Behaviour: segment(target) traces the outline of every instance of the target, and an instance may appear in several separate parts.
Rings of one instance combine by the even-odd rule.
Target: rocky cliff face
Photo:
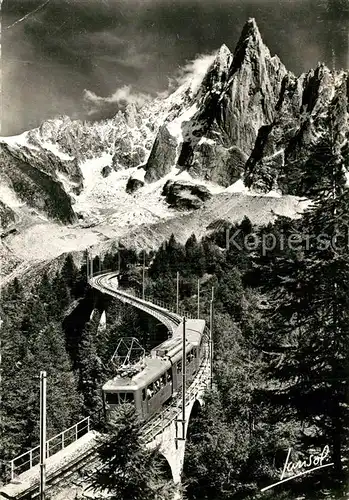
[[[187,171],[194,177],[213,181],[227,187],[242,175],[247,186],[262,192],[278,189],[285,193],[308,195],[310,191],[301,183],[300,174],[313,149],[330,133],[330,126],[337,139],[338,147],[342,147],[348,142],[348,73],[342,72],[331,73],[322,63],[314,70],[297,77],[287,70],[277,56],[272,56],[263,42],[255,21],[251,19],[246,23],[233,55],[225,45],[219,50],[198,91],[176,114],[168,116],[155,142],[146,167],[148,180],[159,179],[175,165]],[[160,158],[164,159],[159,169],[156,161]]]
[[[41,213],[47,214],[47,216],[65,223],[73,222],[75,218],[70,196],[66,191],[60,176],[71,178],[72,188],[78,194],[82,188],[82,178],[75,160],[60,161],[55,155],[41,149],[33,150],[29,147],[24,146],[18,147],[4,143],[0,143],[0,193],[5,192],[5,199],[1,204],[9,210],[17,209],[21,204],[25,204]],[[11,207],[11,201],[6,194],[11,192],[14,199],[14,207]]]
[[[117,171],[137,167],[145,161],[150,151],[160,123],[167,108],[157,101],[150,107],[139,110],[133,105],[129,105],[124,112],[120,112],[111,119],[96,123],[73,121],[68,117],[61,117],[43,122],[41,126],[17,136],[0,138],[0,201],[6,214],[13,210],[17,213],[21,212],[20,207],[24,205],[31,208],[39,215],[67,223],[77,221],[74,207],[75,199],[84,192],[89,174],[83,166],[103,157],[108,158],[109,164],[101,166],[100,177],[107,177],[112,170]],[[1,220],[8,220],[4,216]]]
[[[165,98],[158,98],[139,109],[132,105],[109,120],[96,123],[73,121],[66,116],[46,121],[39,128],[13,138],[0,138],[0,196],[2,219],[8,221],[15,218],[18,206],[24,203],[44,216],[67,223],[76,220],[75,201],[84,194],[88,183],[96,193],[98,185],[116,182],[113,173],[130,170],[127,191],[131,196],[172,172],[185,172],[192,181],[210,181],[226,188],[243,179],[245,186],[259,192],[280,191],[284,193],[309,196],[315,172],[311,160],[315,150],[332,134],[339,152],[348,146],[348,107],[349,81],[347,72],[332,72],[323,65],[297,77],[287,70],[277,56],[272,56],[263,41],[255,21],[251,18],[244,27],[234,53],[223,44],[206,73],[194,87],[189,81]],[[132,176],[137,168],[142,170],[142,178]],[[91,169],[95,161],[101,163],[98,171]]]

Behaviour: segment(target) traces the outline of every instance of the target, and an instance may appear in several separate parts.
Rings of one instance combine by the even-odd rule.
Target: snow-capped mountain
[[[246,186],[265,192],[278,189],[285,193],[300,195],[308,194],[301,181],[290,183],[290,179],[296,178],[309,156],[311,149],[327,135],[331,126],[339,147],[343,148],[348,140],[348,72],[332,72],[322,64],[307,73],[297,77],[287,70],[277,56],[272,56],[263,42],[255,21],[251,19],[246,23],[233,55],[223,44],[203,81],[198,91],[187,104],[179,109],[176,115],[170,114],[160,129],[146,167],[146,180],[154,180],[169,172],[175,163],[196,178],[210,180],[225,186],[229,186],[243,176]],[[331,125],[330,113],[333,118]]]
[[[72,205],[76,199],[84,190],[87,176],[85,165],[91,165],[91,159],[101,163],[99,175],[106,177],[111,169],[117,171],[138,166],[148,157],[158,126],[157,122],[161,120],[163,111],[153,103],[152,112],[145,108],[139,111],[133,105],[129,105],[124,113],[120,112],[112,119],[96,123],[73,121],[66,116],[46,121],[40,127],[17,136],[0,138],[0,200],[11,209],[23,203],[54,219],[69,223],[75,221],[77,214]]]
[[[139,109],[133,103],[110,119],[99,122],[72,121],[69,117],[60,117],[43,122],[40,127],[17,136],[0,138],[0,220],[5,236],[4,242],[12,249],[6,234],[12,229],[32,236],[32,226],[58,221],[79,230],[93,226],[103,227],[103,239],[115,238],[117,230],[151,224],[179,217],[179,210],[193,211],[210,206],[210,223],[214,217],[215,197],[220,197],[218,219],[225,211],[223,206],[231,197],[262,194],[306,196],[310,195],[309,169],[314,168],[309,162],[310,153],[331,133],[335,138],[338,151],[348,146],[348,107],[349,81],[348,72],[330,70],[322,64],[298,77],[287,70],[277,56],[272,56],[264,43],[254,19],[249,19],[233,52],[224,44],[217,52],[206,72],[198,78],[186,81],[173,93],[146,103]],[[80,246],[90,244],[93,239],[82,242]]]

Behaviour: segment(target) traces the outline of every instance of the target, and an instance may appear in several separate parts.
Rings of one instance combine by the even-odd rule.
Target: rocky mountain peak
[[[232,68],[233,72],[239,67],[241,66],[247,56],[251,57],[258,58],[266,56],[270,57],[270,53],[268,48],[264,44],[260,33],[258,27],[254,18],[250,18],[245,24],[243,28],[238,42],[235,49],[234,54],[234,60]]]
[[[227,187],[238,182],[257,191],[267,192],[279,189],[284,193],[308,196],[308,183],[302,184],[303,167],[311,151],[329,131],[330,123],[340,149],[348,140],[348,72],[332,72],[323,64],[297,77],[286,69],[277,56],[272,56],[263,41],[255,20],[250,18],[244,26],[238,42],[233,53],[224,43],[217,51],[204,75],[199,70],[190,81],[185,80],[172,95],[160,96],[141,105],[130,103],[112,118],[98,122],[82,122],[65,116],[46,121],[40,127],[15,138],[4,138],[0,145],[0,170],[8,188],[13,190],[20,200],[53,218],[69,221],[85,207],[84,193],[101,184],[94,192],[102,192],[107,182],[112,184],[115,170],[121,177],[123,170],[138,168],[136,177],[132,172],[128,192],[141,189],[144,183],[156,181],[171,173],[181,172],[191,180],[209,181]],[[64,208],[64,214],[51,199],[53,190]],[[42,199],[50,208],[49,212],[42,204]],[[99,175],[99,179],[94,185],[91,180]],[[16,206],[8,200],[9,210]]]
[[[220,73],[227,73],[231,65],[233,59],[233,55],[229,48],[224,44],[223,44],[218,51],[212,64],[208,71],[209,73],[212,68],[216,68]]]
[[[233,59],[233,55],[227,46],[224,43],[217,52],[215,57],[212,63],[209,67],[203,80],[200,89],[198,93],[198,97],[201,98],[207,94],[207,92],[214,93],[219,93],[222,91],[225,84],[228,79],[229,72]]]
[[[125,113],[126,122],[129,127],[133,128],[137,126],[138,125],[139,127],[139,120],[137,120],[138,116],[138,111],[136,105],[133,103],[129,103],[126,108]]]
[[[230,50],[227,46],[226,44],[223,44],[218,51],[215,60],[216,64],[218,64],[222,66],[226,64],[232,57],[232,54]]]
[[[236,48],[235,52],[243,45],[250,41],[251,40],[255,42],[253,43],[263,43],[261,35],[259,29],[255,20],[255,18],[249,18],[244,25],[238,42]]]
[[[217,180],[227,186],[239,177],[243,164],[252,152],[260,128],[271,124],[274,120],[276,107],[279,99],[284,77],[289,74],[277,57],[271,57],[269,50],[264,44],[255,20],[250,18],[245,25],[233,55],[225,44],[219,49],[203,80],[196,97],[186,106],[182,106],[178,113],[167,120],[167,128],[175,141],[164,140],[164,133],[159,133],[146,167],[147,172],[146,179],[154,179],[158,178],[158,166],[155,158],[167,158],[160,171],[168,173],[176,165],[187,170],[193,175],[211,180]],[[222,157],[222,162],[217,161],[218,168],[215,174],[212,159]]]

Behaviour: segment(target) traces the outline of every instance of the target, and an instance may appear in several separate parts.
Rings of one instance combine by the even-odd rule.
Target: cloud
[[[145,93],[134,91],[131,85],[124,85],[116,90],[112,95],[105,97],[100,96],[88,89],[84,89],[83,98],[89,116],[95,119],[97,114],[99,118],[101,117],[110,117],[119,110],[123,110],[129,104],[134,104],[138,107],[140,107],[154,98]],[[159,97],[165,97],[180,86],[190,84],[190,88],[194,92],[202,81],[207,71],[214,60],[216,52],[209,54],[202,54],[190,61],[180,68],[176,77],[170,79],[168,91],[158,93]]]
[[[170,79],[172,89],[191,79],[193,87],[198,84],[213,59],[213,52],[225,42],[233,50],[248,17],[255,17],[264,41],[273,54],[277,54],[288,69],[298,74],[315,66],[319,60],[331,65],[333,48],[336,54],[336,67],[347,66],[347,30],[349,10],[347,0],[219,0],[97,0],[2,0],[3,27],[13,26],[3,30],[2,46],[3,80],[3,133],[11,135],[38,125],[44,119],[63,114],[86,119],[96,119],[115,112],[129,102],[141,102],[141,95],[165,93]]]
[[[88,114],[92,116],[97,114],[99,115],[110,116],[116,113],[118,110],[123,109],[129,104],[133,104],[140,107],[153,98],[150,95],[143,93],[133,91],[131,86],[125,85],[116,90],[113,94],[107,97],[102,97],[91,91],[86,89],[85,88],[83,98],[88,110]]]
[[[215,58],[217,51],[207,54],[203,54],[199,55],[194,59],[188,62],[182,67],[179,70],[178,75],[174,79],[170,81],[170,89],[173,90],[173,87],[177,87],[181,85],[185,85],[190,83],[190,88],[193,93],[197,89]]]

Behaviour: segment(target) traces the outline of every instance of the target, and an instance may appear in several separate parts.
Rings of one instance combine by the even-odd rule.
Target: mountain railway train
[[[130,403],[135,405],[136,410],[145,421],[159,411],[171,398],[175,396],[182,387],[183,345],[183,323],[180,323],[174,331],[173,336],[154,348],[149,356],[144,358],[145,366],[143,370],[131,377],[125,377],[117,376],[103,385],[103,401],[107,419],[111,417],[117,406],[124,403]],[[186,381],[190,384],[199,368],[203,353],[203,338],[206,321],[198,319],[186,319]]]

